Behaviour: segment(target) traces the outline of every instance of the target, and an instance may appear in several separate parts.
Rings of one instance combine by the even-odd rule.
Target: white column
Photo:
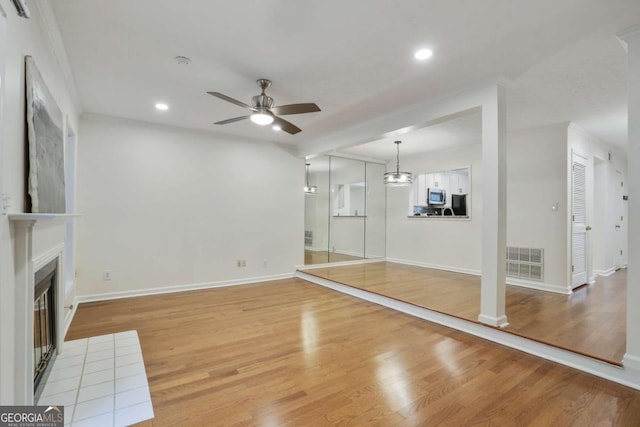
[[[636,26],[620,36],[627,44],[628,64],[628,133],[629,137],[628,146],[628,255],[627,294],[627,328],[626,351],[623,361],[624,367],[640,371],[640,229],[640,26]]]
[[[32,255],[32,234],[35,221],[20,221],[14,222],[15,262],[15,319],[14,328],[16,332],[15,337],[15,405],[32,405],[34,399],[33,376],[33,340],[34,316],[33,312],[34,290],[34,277]]]
[[[482,106],[482,157],[483,165],[482,228],[482,265],[481,288],[481,308],[478,320],[483,323],[493,326],[504,327],[508,325],[505,309],[506,289],[506,120],[505,91],[503,87],[497,85],[491,92]]]
[[[13,373],[14,355],[11,346],[2,344],[14,342],[14,331],[11,325],[13,318],[13,274],[12,269],[7,267],[10,257],[10,223],[4,215],[0,220],[0,405],[8,405],[13,403],[13,394],[14,390]],[[4,211],[3,204],[4,191],[2,174],[3,168],[3,144],[5,144],[3,114],[5,78],[4,79],[6,38],[6,15],[0,3],[0,212]]]

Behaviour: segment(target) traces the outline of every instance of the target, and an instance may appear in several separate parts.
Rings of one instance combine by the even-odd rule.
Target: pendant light
[[[397,148],[397,158],[396,171],[386,172],[384,175],[384,184],[391,186],[404,186],[412,184],[413,178],[411,172],[401,172],[399,168],[399,146],[402,141],[395,141]]]
[[[306,162],[306,184],[304,188],[305,195],[306,194],[311,194],[313,195],[317,193],[317,186],[310,186],[309,183],[309,168],[310,164]]]

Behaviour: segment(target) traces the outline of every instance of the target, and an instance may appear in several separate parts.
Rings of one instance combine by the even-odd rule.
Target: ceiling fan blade
[[[319,107],[314,103],[301,103],[299,104],[293,104],[278,106],[270,108],[270,110],[273,114],[282,115],[288,115],[306,113],[317,112],[321,111]]]
[[[241,107],[249,109],[253,111],[257,110],[253,107],[240,101],[223,94],[218,92],[206,92],[209,94],[213,96],[217,97],[226,101],[232,103]]]
[[[302,130],[296,126],[289,122],[279,117],[275,116],[274,117],[274,124],[279,125],[283,131],[284,131],[292,135],[301,132]]]
[[[248,116],[243,116],[229,119],[217,122],[213,123],[217,125],[222,125],[231,123],[243,120],[250,118],[250,115],[246,115]]]

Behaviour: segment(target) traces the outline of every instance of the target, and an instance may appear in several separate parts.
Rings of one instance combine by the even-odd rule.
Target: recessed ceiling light
[[[414,54],[414,58],[421,61],[428,59],[433,55],[433,51],[429,49],[423,48],[425,49],[420,49],[415,52]]]
[[[156,109],[162,111],[166,111],[170,108],[169,107],[167,104],[163,103],[156,103],[155,106]]]
[[[281,131],[282,129],[280,125],[273,125],[272,128],[275,131]]]
[[[175,62],[180,65],[188,65],[192,62],[191,61],[188,57],[182,56],[176,56],[174,59]]]

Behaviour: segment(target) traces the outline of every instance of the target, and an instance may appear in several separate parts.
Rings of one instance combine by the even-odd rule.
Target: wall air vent
[[[507,247],[507,260],[506,264],[507,272],[507,276],[539,281],[543,281],[544,275],[544,249],[512,247]]]
[[[305,246],[310,247],[314,246],[313,245],[313,231],[309,230],[305,230]]]

